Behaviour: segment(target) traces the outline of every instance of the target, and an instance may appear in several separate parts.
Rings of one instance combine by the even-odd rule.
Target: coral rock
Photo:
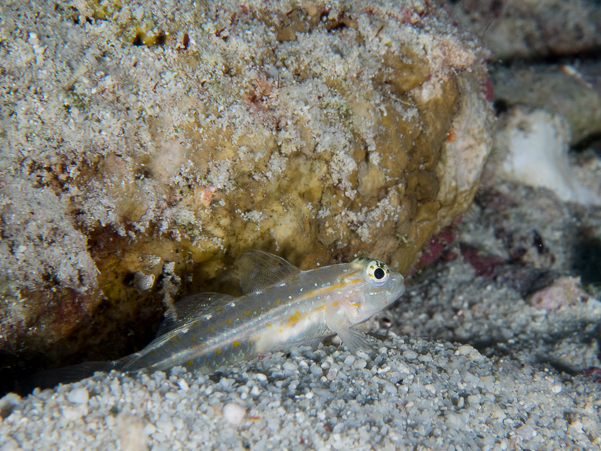
[[[386,260],[395,268],[407,272],[431,234],[450,224],[471,202],[490,144],[491,111],[482,87],[488,80],[478,45],[451,25],[443,10],[420,2],[353,1],[340,6],[318,3],[252,2],[184,3],[173,9],[160,3],[139,7],[100,2],[95,7],[15,4],[3,8],[1,60],[3,175],[1,204],[3,241],[0,250],[4,300],[2,315],[12,317],[15,327],[2,334],[2,347],[16,349],[23,359],[31,358],[33,350],[23,347],[27,337],[39,337],[56,357],[52,364],[64,363],[67,352],[59,345],[69,338],[70,354],[94,349],[93,358],[114,358],[144,344],[160,319],[162,308],[182,295],[209,289],[234,292],[232,263],[251,247],[274,251],[304,269],[365,255]],[[58,331],[38,326],[54,319]],[[63,306],[48,319],[49,304]]]
[[[459,23],[482,37],[492,54],[491,60],[521,58],[540,58],[556,56],[567,56],[597,52],[601,45],[601,10],[598,2],[587,0],[539,0],[535,1],[505,0],[480,1],[470,0],[449,0],[447,6]]]

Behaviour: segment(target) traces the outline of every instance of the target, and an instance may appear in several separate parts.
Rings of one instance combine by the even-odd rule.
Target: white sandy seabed
[[[162,450],[181,449],[275,449],[279,450],[332,449],[356,450],[387,449],[433,450],[600,449],[601,435],[598,413],[601,397],[599,385],[583,377],[569,378],[504,359],[489,360],[471,346],[404,338],[389,333],[387,340],[374,342],[375,358],[354,357],[343,347],[300,348],[289,355],[275,353],[210,376],[196,376],[177,366],[168,373],[141,374],[131,377],[113,372],[50,390],[38,391],[23,399],[12,393],[0,400],[0,449],[44,449]]]

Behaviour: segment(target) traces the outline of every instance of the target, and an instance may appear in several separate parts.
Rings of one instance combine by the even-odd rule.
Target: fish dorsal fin
[[[206,292],[188,296],[178,301],[165,312],[165,318],[161,324],[157,333],[156,337],[163,335],[177,328],[194,319],[207,314],[220,308],[232,301],[234,297],[223,294]]]
[[[242,255],[238,261],[238,276],[240,280],[240,285],[244,294],[253,293],[262,289],[282,282],[294,276],[298,275],[301,271],[297,268],[285,260],[275,255],[258,250],[253,250]]]

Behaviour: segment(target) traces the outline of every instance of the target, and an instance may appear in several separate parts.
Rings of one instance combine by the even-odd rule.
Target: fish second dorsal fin
[[[188,296],[178,301],[165,312],[165,318],[161,324],[157,333],[156,337],[163,335],[183,325],[191,320],[210,313],[224,306],[236,298],[223,294],[206,292]]]
[[[240,280],[240,286],[245,294],[253,293],[262,289],[282,282],[294,276],[298,275],[301,271],[297,268],[285,260],[275,255],[258,250],[253,250],[242,255],[238,261],[238,276]]]

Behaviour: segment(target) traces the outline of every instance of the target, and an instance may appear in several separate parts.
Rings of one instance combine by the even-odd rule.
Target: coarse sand
[[[307,347],[292,351],[290,355],[275,353],[207,377],[189,374],[185,369],[176,367],[169,373],[140,374],[135,377],[112,373],[34,393],[23,399],[12,393],[1,400],[0,446],[3,450],[22,449],[101,449],[105,450],[236,449],[342,449],[359,450],[382,449],[498,450],[511,449],[599,449],[601,433],[597,409],[601,400],[599,384],[591,382],[587,376],[563,377],[551,370],[542,370],[504,358],[488,359],[471,346],[399,337],[390,332],[385,340],[371,339],[376,350],[373,359],[358,357],[341,348],[320,345],[316,352]]]

